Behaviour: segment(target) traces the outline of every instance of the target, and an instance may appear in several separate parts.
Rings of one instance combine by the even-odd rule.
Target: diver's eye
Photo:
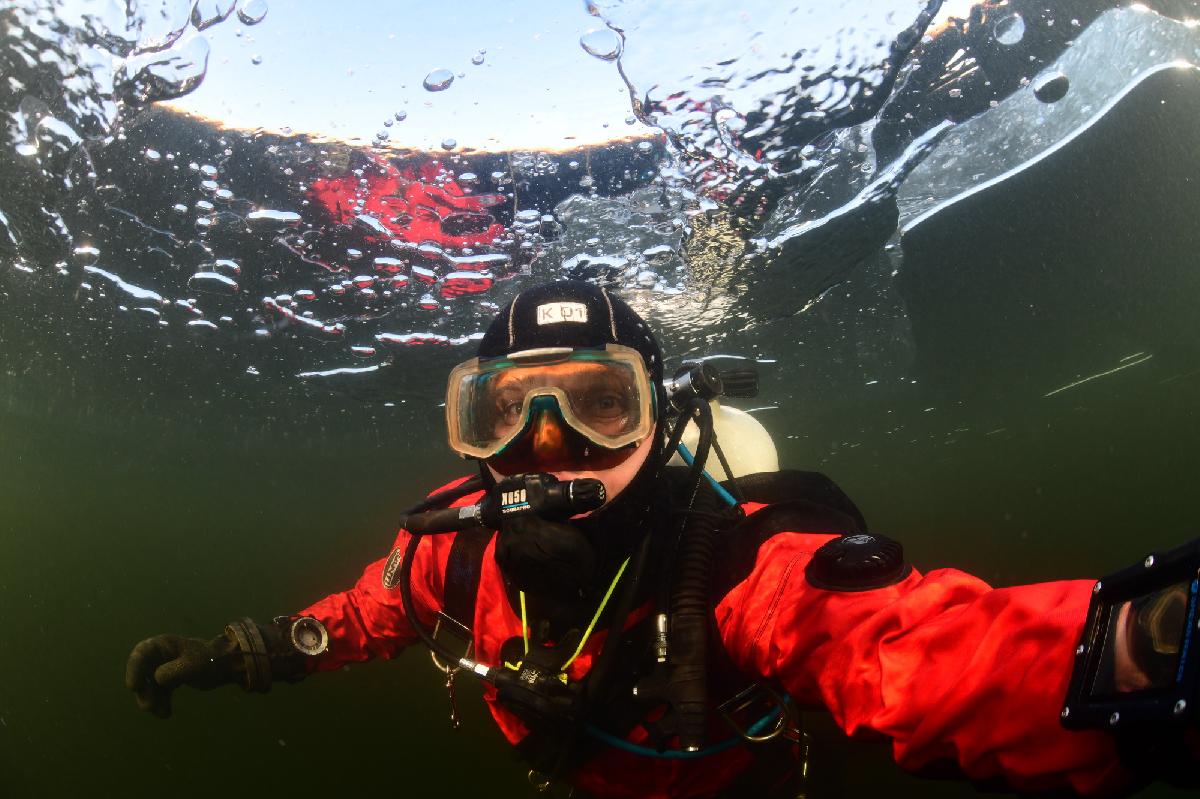
[[[499,423],[510,427],[515,425],[520,419],[524,398],[519,392],[511,391],[503,391],[493,398],[494,406],[494,417]]]
[[[518,401],[509,401],[501,404],[501,417],[506,425],[515,425],[519,419],[522,406],[522,402]]]
[[[585,399],[584,410],[587,416],[595,419],[607,421],[615,420],[626,414],[628,410],[628,404],[621,394],[613,392],[589,394]]]

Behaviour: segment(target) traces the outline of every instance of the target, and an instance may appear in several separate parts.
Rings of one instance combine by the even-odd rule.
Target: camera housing
[[[1200,621],[1197,610],[1200,599],[1200,538],[1166,552],[1149,554],[1142,562],[1099,580],[1095,585],[1061,717],[1063,725],[1070,729],[1101,728],[1126,728],[1132,726],[1194,723],[1200,716],[1200,695],[1197,691],[1200,668]]]

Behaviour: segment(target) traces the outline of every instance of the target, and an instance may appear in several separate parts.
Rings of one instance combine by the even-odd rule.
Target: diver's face
[[[551,386],[562,391],[574,415],[583,425],[601,435],[616,438],[629,431],[635,423],[638,401],[632,373],[614,369],[600,363],[566,362],[532,369],[513,369],[498,376],[490,389],[492,398],[493,436],[499,441],[525,422],[521,413],[525,399],[531,392]]]
[[[544,464],[547,468],[534,468],[529,471],[544,471],[563,481],[581,478],[591,478],[600,480],[604,484],[608,503],[612,502],[632,481],[651,454],[656,430],[652,428],[648,437],[634,447],[631,454],[613,467],[604,469],[573,468],[560,462]],[[494,478],[498,480],[504,476],[488,463],[488,468]],[[536,460],[530,465],[539,466]]]

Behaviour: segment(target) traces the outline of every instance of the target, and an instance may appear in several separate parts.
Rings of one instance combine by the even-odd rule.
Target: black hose
[[[668,613],[671,602],[671,588],[673,580],[673,566],[675,562],[684,523],[673,535],[668,531],[669,538],[663,548],[663,556],[664,572],[660,581],[658,595],[656,599],[656,613]],[[706,403],[697,397],[692,397],[687,400],[681,410],[680,415],[668,439],[667,444],[662,454],[662,465],[664,468],[676,452],[688,424],[696,413],[697,405],[707,407]],[[689,482],[697,462],[703,465],[698,453],[689,472],[689,481],[685,481],[685,494],[688,498],[686,509],[690,509],[698,481],[698,476],[695,483]]]
[[[406,516],[422,512],[441,505],[447,505],[469,494],[483,489],[483,479],[478,476],[473,476],[458,485],[432,495],[404,512]]]
[[[713,448],[726,475],[730,488],[730,492],[740,505],[746,502],[745,497],[736,479],[716,436],[714,430],[713,444]]]
[[[706,402],[695,403],[699,415],[698,424],[700,435],[690,478],[694,475],[688,507],[700,513],[685,518],[675,570],[674,589],[671,594],[670,662],[672,666],[667,690],[678,718],[678,735],[680,747],[686,751],[695,751],[703,747],[707,725],[707,658],[709,617],[711,613],[710,594],[717,528],[703,517],[717,509],[715,494],[698,491],[699,479],[712,442],[712,414]]]
[[[669,437],[662,454],[662,464],[664,468],[678,448],[687,425],[693,416],[693,406],[701,401],[697,398],[692,398],[683,408]]]

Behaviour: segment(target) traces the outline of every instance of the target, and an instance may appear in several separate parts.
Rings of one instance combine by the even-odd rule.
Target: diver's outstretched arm
[[[297,682],[309,672],[309,658],[292,643],[292,620],[283,616],[270,625],[260,625],[247,618],[230,623],[223,634],[208,641],[174,635],[160,635],[145,639],[135,646],[128,659],[126,670],[126,687],[135,693],[138,707],[161,718],[171,716],[171,695],[175,688],[185,685],[202,690],[210,690],[226,684],[240,684],[248,691],[266,692],[275,681]]]
[[[1084,794],[1114,794],[1136,785],[1137,776],[1125,769],[1114,738],[1103,730],[1065,730],[1060,718],[1095,580],[1075,580],[997,589],[959,570],[941,569],[923,575],[913,570],[892,584],[868,590],[820,587],[810,579],[809,563],[830,535],[777,534],[761,547],[754,572],[720,601],[716,610],[726,648],[745,671],[777,680],[800,704],[826,707],[846,733],[857,736],[885,736],[892,739],[895,761],[909,770],[923,770],[949,760],[970,780],[1001,778],[1021,790],[1071,789]]]

